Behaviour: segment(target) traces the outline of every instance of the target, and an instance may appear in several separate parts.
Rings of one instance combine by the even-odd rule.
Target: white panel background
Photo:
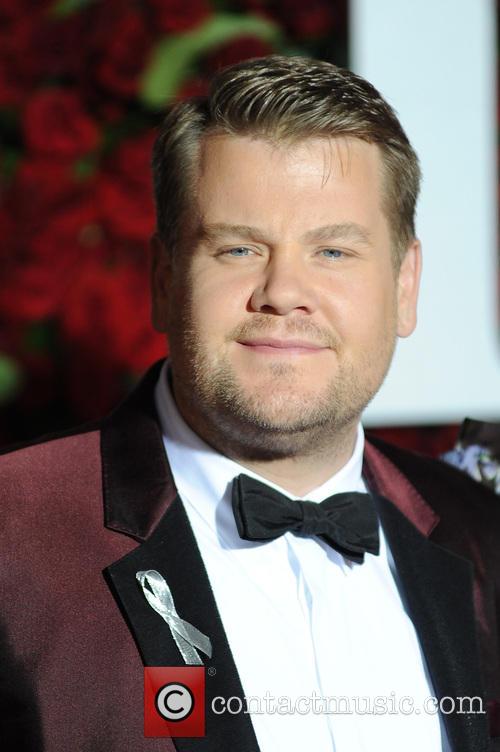
[[[424,248],[424,268],[417,331],[408,339],[399,342],[393,366],[380,392],[364,414],[366,425],[384,425],[459,422],[466,416],[493,420],[500,419],[500,351],[497,318],[497,282],[496,81],[495,3],[491,0],[351,0],[350,67],[373,83],[397,111],[403,125],[420,158],[424,176],[416,227]]]

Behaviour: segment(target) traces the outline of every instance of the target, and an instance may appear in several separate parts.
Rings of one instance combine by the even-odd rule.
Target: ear
[[[400,337],[406,337],[413,333],[416,326],[417,318],[417,305],[422,265],[422,260],[421,245],[419,240],[415,239],[409,247],[401,263],[398,275],[397,308],[397,335]]]
[[[152,321],[154,328],[159,332],[167,332],[169,318],[168,313],[170,301],[170,294],[172,286],[172,270],[171,257],[163,242],[156,233],[151,239],[150,246],[152,259],[151,270]]]

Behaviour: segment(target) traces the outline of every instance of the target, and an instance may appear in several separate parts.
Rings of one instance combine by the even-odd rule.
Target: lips
[[[238,340],[239,344],[255,351],[275,353],[275,354],[284,353],[309,353],[318,352],[327,348],[323,345],[306,340],[300,339],[282,339],[270,337],[261,337],[261,338]]]

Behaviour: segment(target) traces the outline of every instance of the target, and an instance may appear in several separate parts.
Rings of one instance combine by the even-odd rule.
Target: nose
[[[311,313],[316,308],[316,296],[312,276],[301,258],[297,249],[291,248],[283,248],[272,253],[267,264],[255,286],[250,301],[252,311],[285,315],[293,310],[300,309],[307,313]]]

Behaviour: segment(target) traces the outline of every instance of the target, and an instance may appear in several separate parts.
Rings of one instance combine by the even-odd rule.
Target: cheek
[[[232,280],[225,278],[220,274],[194,269],[191,279],[190,289],[192,317],[196,320],[199,328],[210,333],[224,332],[234,327],[245,315],[250,294],[248,282]]]
[[[351,280],[331,291],[325,299],[329,319],[346,345],[358,343],[362,346],[371,348],[376,346],[376,342],[388,336],[395,325],[396,307],[396,300],[394,286],[388,282],[386,278],[370,276],[364,279]]]

